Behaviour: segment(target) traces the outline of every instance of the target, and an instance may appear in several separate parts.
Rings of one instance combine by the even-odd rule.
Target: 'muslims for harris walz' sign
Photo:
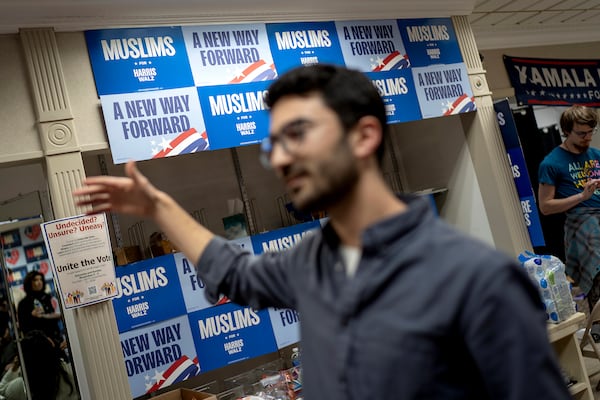
[[[504,55],[504,62],[509,78],[514,89],[517,100],[520,105],[535,105],[568,106],[574,104],[580,104],[590,106],[600,106],[600,60],[566,60],[514,57]]]

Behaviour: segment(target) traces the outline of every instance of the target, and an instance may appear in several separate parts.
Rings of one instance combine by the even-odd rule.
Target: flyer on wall
[[[107,222],[105,213],[87,216],[77,216],[51,221],[41,224],[45,243],[48,249],[49,258],[58,287],[57,291],[61,296],[64,308],[76,308],[96,303],[110,299],[117,295],[117,284]]]

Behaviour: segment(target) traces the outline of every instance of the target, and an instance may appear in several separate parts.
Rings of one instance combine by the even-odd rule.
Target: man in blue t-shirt
[[[561,115],[560,123],[564,138],[563,143],[552,150],[541,163],[539,169],[539,187],[538,191],[540,210],[546,215],[566,212],[564,240],[567,272],[587,295],[591,309],[600,298],[600,234],[600,150],[590,146],[593,135],[597,132],[598,117],[596,110],[584,106],[574,105],[565,110]]]

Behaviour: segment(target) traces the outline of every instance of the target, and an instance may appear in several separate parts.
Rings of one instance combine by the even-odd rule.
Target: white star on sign
[[[453,103],[448,100],[446,104],[444,104],[442,105],[446,108],[444,108],[444,111],[450,111],[454,109]]]
[[[235,78],[237,79],[245,77],[245,75],[242,68],[237,68],[235,72]]]
[[[163,376],[163,374],[157,370],[155,370],[155,373],[152,379],[156,381],[156,383],[158,383],[162,380],[164,379]]]
[[[163,138],[160,144],[163,148],[163,150],[170,149],[172,149],[172,147],[168,141],[163,137]]]

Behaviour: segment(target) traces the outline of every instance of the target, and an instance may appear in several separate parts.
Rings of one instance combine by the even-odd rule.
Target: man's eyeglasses
[[[265,137],[261,143],[261,148],[260,161],[265,168],[271,168],[271,157],[274,147],[278,144],[280,144],[283,150],[290,155],[295,155],[302,145],[306,133],[309,128],[314,125],[313,121],[303,119],[299,119],[292,122],[282,128],[279,133]]]
[[[572,130],[571,132],[578,136],[578,137],[583,138],[589,135],[593,135],[596,134],[597,130],[597,128],[594,128],[588,131],[578,131]]]

